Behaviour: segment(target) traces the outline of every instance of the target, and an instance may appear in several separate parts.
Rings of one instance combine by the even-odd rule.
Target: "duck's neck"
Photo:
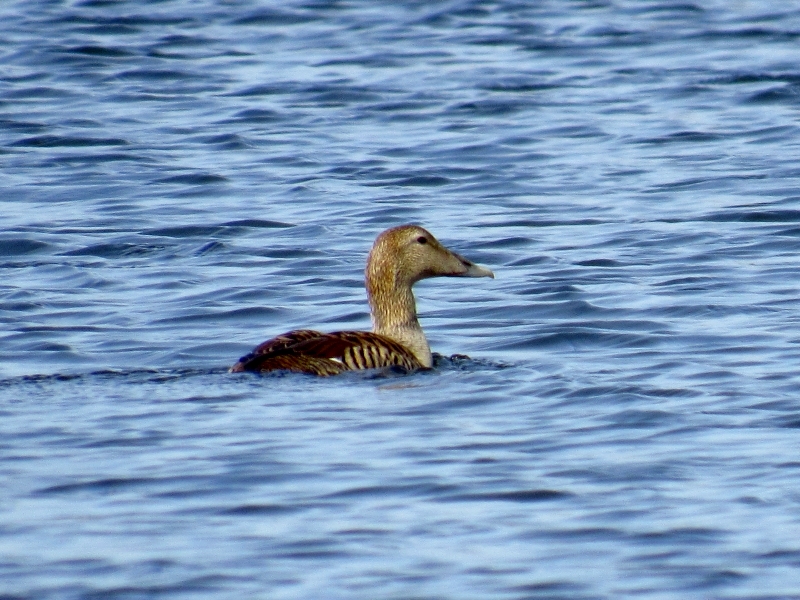
[[[410,284],[397,283],[395,277],[381,277],[368,273],[367,280],[367,289],[373,325],[373,332],[390,338],[400,343],[411,351],[423,367],[432,368],[432,355],[426,338],[417,317],[415,300]]]

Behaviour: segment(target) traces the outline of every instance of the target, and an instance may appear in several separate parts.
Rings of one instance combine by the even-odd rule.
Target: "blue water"
[[[197,1],[14,0],[0,6],[0,599],[200,598],[339,599],[800,599],[800,118],[800,6],[794,2],[549,1]],[[496,280],[432,280],[416,286],[421,320],[439,360],[434,371],[403,376],[351,374],[324,380],[301,375],[231,375],[225,369],[260,341],[291,328],[369,328],[361,270],[373,239],[384,227],[419,222],[451,248],[495,270]]]

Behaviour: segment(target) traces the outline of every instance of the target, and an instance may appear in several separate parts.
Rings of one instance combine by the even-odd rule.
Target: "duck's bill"
[[[469,277],[485,277],[494,278],[494,273],[489,269],[478,264],[470,263],[464,276]]]
[[[450,257],[447,261],[447,266],[446,270],[441,271],[436,274],[440,275],[462,277],[487,277],[494,278],[494,274],[490,269],[474,263],[460,255],[449,251]]]
[[[462,268],[465,268],[465,271],[459,271],[454,275],[466,277],[487,277],[494,278],[493,272],[487,268],[477,264],[473,263],[459,254],[453,253],[456,258],[460,261]]]

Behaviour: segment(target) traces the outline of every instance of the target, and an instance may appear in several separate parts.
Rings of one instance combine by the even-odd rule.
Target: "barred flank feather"
[[[231,372],[254,371],[261,372],[279,370],[309,373],[322,376],[334,375],[347,370],[359,370],[398,366],[408,370],[415,370],[423,367],[408,349],[384,336],[369,332],[336,332],[327,334],[308,330],[298,330],[280,335],[262,344],[252,353],[244,357],[231,368]]]

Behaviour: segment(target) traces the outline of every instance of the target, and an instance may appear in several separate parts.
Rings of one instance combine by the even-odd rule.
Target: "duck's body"
[[[296,330],[281,335],[260,345],[250,354],[243,358],[230,371],[261,371],[285,370],[310,373],[324,376],[337,374],[346,371],[397,366],[409,370],[415,370],[423,367],[416,357],[405,347],[391,339],[371,332],[349,331],[326,333],[310,330]]]
[[[473,277],[494,277],[490,270],[475,264],[445,248],[425,229],[411,224],[386,230],[378,236],[369,255],[365,274],[367,291],[373,323],[373,332],[350,331],[326,333],[309,330],[296,330],[278,336],[261,344],[231,367],[230,372],[286,370],[326,376],[348,371],[398,366],[408,370],[432,367],[432,353],[418,320],[412,286],[421,279],[440,276]]]

